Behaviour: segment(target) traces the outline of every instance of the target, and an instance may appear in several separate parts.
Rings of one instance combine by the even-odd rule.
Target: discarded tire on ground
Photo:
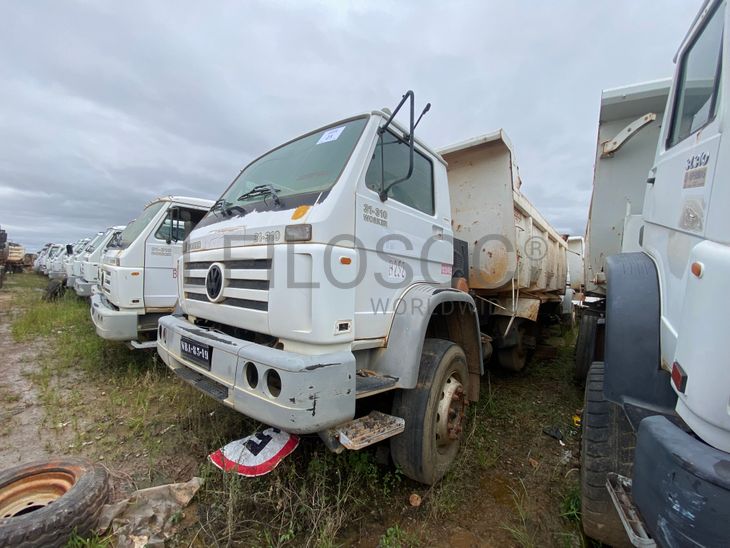
[[[441,479],[455,459],[463,436],[469,377],[466,357],[461,347],[452,342],[439,339],[425,339],[422,351],[418,381],[415,388],[398,392],[394,398],[392,414],[405,419],[405,431],[391,439],[391,456],[407,477],[425,484],[432,484]]]
[[[109,491],[107,470],[100,466],[79,458],[62,459],[36,462],[19,466],[0,472],[0,548],[20,546],[39,547],[64,546],[74,531],[81,536],[89,534],[96,525],[102,506],[107,502]]]
[[[585,406],[582,421],[583,425],[581,455],[581,509],[583,529],[586,535],[605,544],[616,547],[631,546],[606,487],[608,473],[616,473],[627,477],[631,477],[636,439],[635,434],[622,409],[617,405],[606,400],[603,393],[604,373],[604,363],[596,362],[591,367],[587,376],[585,392]]]

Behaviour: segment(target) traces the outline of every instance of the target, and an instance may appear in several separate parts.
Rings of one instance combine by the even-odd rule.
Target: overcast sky
[[[672,76],[674,54],[699,6],[700,0],[624,1],[386,1],[278,2],[271,1],[63,2],[0,1],[0,223],[12,239],[35,249],[47,241],[70,242],[110,225],[127,223],[154,196],[173,193],[217,198],[240,168],[257,155],[301,133],[355,113],[396,104],[405,90],[414,89],[418,103],[432,102],[432,108],[419,127],[420,136],[436,148],[502,127],[513,141],[523,181],[522,191],[560,232],[583,234],[590,194],[601,89]]]

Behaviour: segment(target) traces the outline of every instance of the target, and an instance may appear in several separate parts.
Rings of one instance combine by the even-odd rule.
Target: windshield
[[[129,247],[145,229],[151,221],[164,205],[164,202],[155,202],[147,207],[138,218],[124,229],[117,240],[115,247],[121,248],[123,249]]]
[[[89,243],[85,249],[85,253],[92,253],[99,244],[111,231],[111,228],[105,232],[100,233]]]
[[[253,210],[263,210],[278,207],[287,209],[302,204],[301,200],[287,200],[287,197],[308,196],[310,204],[315,202],[320,194],[329,191],[339,178],[367,122],[367,118],[363,117],[339,123],[299,138],[271,151],[250,164],[239,174],[207,216],[220,215],[221,211],[240,214]]]

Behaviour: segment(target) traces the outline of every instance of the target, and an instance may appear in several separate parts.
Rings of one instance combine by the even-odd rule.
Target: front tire
[[[394,397],[392,414],[405,419],[405,431],[391,439],[391,454],[394,461],[409,478],[428,485],[435,483],[443,477],[457,456],[462,440],[468,391],[469,375],[466,357],[461,347],[452,342],[439,339],[426,339],[423,345],[417,386],[412,389],[399,391]]]
[[[581,455],[581,509],[583,530],[587,536],[614,547],[631,546],[621,521],[608,492],[606,485],[608,473],[616,473],[630,478],[632,474],[636,436],[621,407],[605,399],[603,391],[604,379],[604,363],[596,362],[590,368],[586,379]]]

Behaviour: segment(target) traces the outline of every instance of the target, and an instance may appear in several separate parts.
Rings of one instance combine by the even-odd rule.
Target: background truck
[[[727,7],[724,1],[705,2],[681,45],[676,60],[677,65],[659,135],[653,164],[636,184],[644,187],[643,212],[636,235],[639,251],[614,253],[605,261],[605,338],[603,362],[594,362],[587,377],[582,444],[582,522],[587,535],[614,546],[630,542],[637,546],[730,546],[730,367],[725,339],[727,335],[727,285],[730,278],[730,226],[726,209],[730,203],[730,151],[721,131],[730,122],[727,101],[728,54]],[[589,234],[589,255],[598,233],[594,220]],[[601,209],[601,199],[594,190],[594,211]]]
[[[519,178],[509,142],[501,131],[443,150],[443,156],[415,137],[414,93],[408,92],[394,112],[376,111],[346,119],[301,136],[263,155],[245,167],[186,241],[186,251],[179,261],[179,311],[160,319],[157,344],[162,359],[180,377],[222,403],[264,423],[295,433],[317,433],[331,450],[359,449],[389,438],[392,458],[408,477],[430,484],[442,477],[460,449],[467,403],[478,400],[484,357],[495,346],[511,368],[524,364],[525,332],[544,304],[558,302],[566,277],[565,244],[521,195]],[[406,102],[410,108],[409,126],[403,127],[393,119]]]
[[[104,232],[98,232],[91,239],[87,238],[83,240],[73,248],[73,253],[66,256],[64,260],[64,265],[66,273],[66,286],[72,289],[75,289],[76,280],[81,274],[81,265],[80,258],[91,244],[95,243],[103,236]]]
[[[107,340],[126,341],[134,348],[154,347],[158,318],[173,311],[177,300],[176,281],[178,274],[176,261],[182,252],[182,242],[213,204],[210,200],[177,196],[159,197],[147,205],[138,218],[129,224],[107,248],[102,260],[100,290],[91,296],[91,316],[99,336]],[[142,340],[151,336],[153,340]]]
[[[7,232],[0,227],[0,287],[1,289],[4,282],[5,274],[5,266],[7,258],[8,251],[7,240]]]
[[[97,239],[89,244],[84,251],[79,257],[80,272],[78,277],[76,278],[74,288],[78,296],[83,297],[91,297],[93,288],[98,286],[100,278],[100,264],[102,256],[110,242],[124,230],[125,226],[117,226],[109,228]]]
[[[25,248],[19,244],[11,242],[7,242],[7,254],[5,268],[6,271],[12,273],[22,273],[24,265]]]
[[[605,324],[606,264],[607,257],[623,252],[640,250],[639,236],[643,222],[642,214],[647,175],[654,161],[660,134],[661,124],[669,94],[671,78],[608,89],[602,93],[594,168],[593,190],[585,236],[583,305],[580,310],[579,332],[575,348],[576,378],[581,381],[585,379],[592,362],[603,360],[603,340]]]

